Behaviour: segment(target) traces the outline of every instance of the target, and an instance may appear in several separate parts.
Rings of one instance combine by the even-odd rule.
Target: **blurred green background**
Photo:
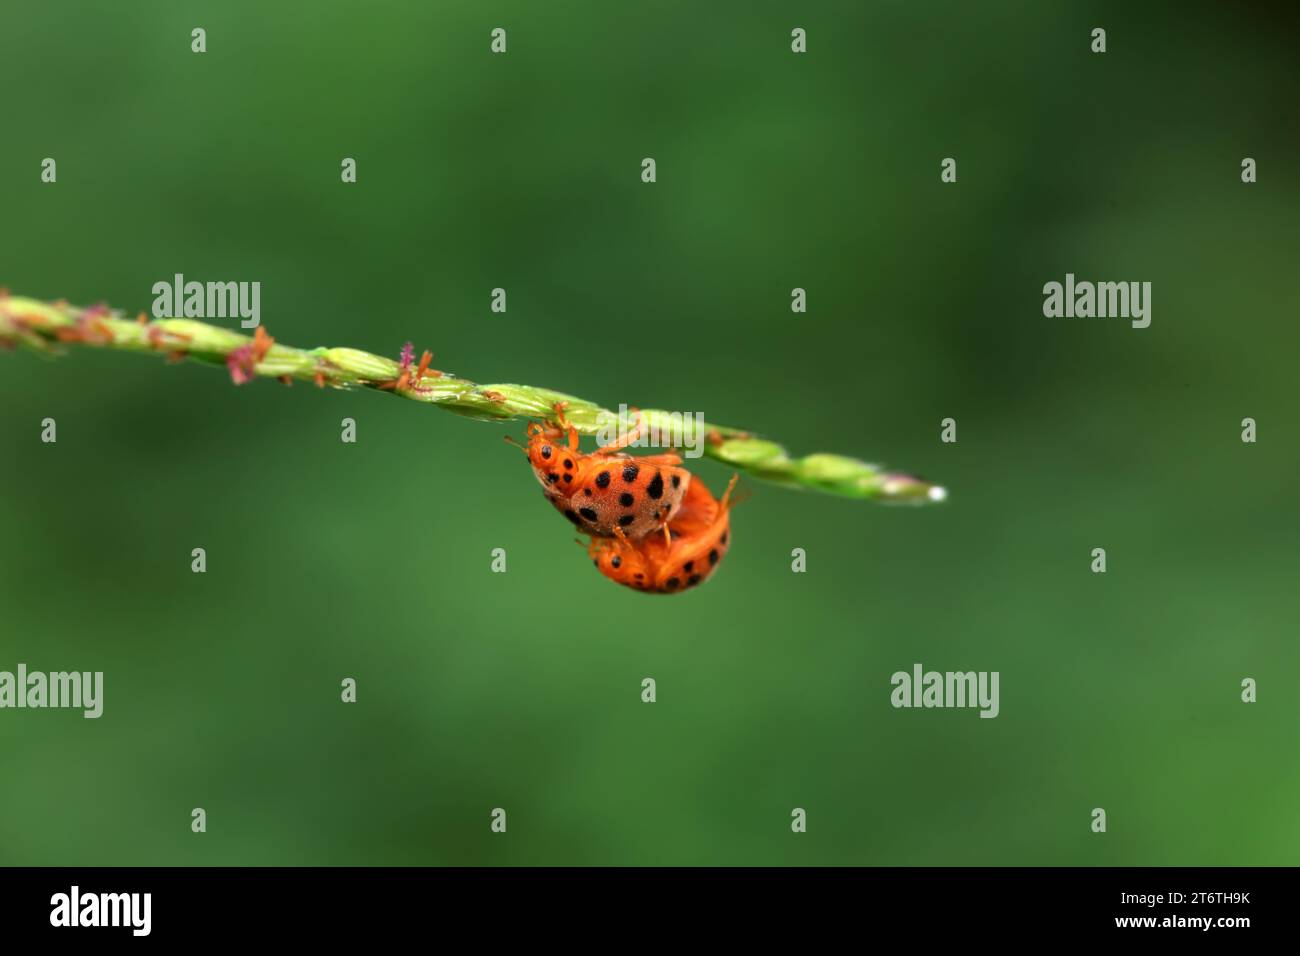
[[[947,506],[893,509],[759,485],[734,517],[734,550],[708,586],[674,599],[637,595],[598,576],[502,434],[522,434],[379,396],[232,382],[221,370],[77,348],[58,362],[0,353],[0,668],[104,670],[106,713],[0,711],[0,863],[21,864],[1295,864],[1300,850],[1297,615],[1297,169],[1295,18],[1270,5],[965,3],[448,3],[188,4],[8,4],[1,14],[0,282],[17,294],[147,311],[156,280],[261,281],[263,324],[283,342],[396,353],[406,338],[437,353],[435,365],[478,380],[543,384],[601,401],[699,411],[809,451],[850,453],[947,483]],[[1002,715],[891,709],[889,675],[920,661],[929,669],[1000,671]],[[1043,318],[1041,287],[1069,271],[1083,279],[1152,281],[1153,322]],[[508,29],[508,54],[489,54],[489,30]],[[1109,573],[1089,573],[1091,548],[1107,548]],[[358,159],[358,184],[339,183],[342,157]],[[1259,161],[1259,183],[1240,183],[1241,157]],[[1092,27],[1108,29],[1108,53],[1088,52]],[[706,462],[697,471],[717,490],[729,472]],[[508,834],[489,833],[491,808],[508,810]],[[358,420],[358,444],[340,443],[340,418]],[[940,184],[939,162],[957,158],[958,184]],[[208,574],[190,573],[191,548],[207,548]],[[793,287],[808,289],[808,314],[790,314]],[[1107,809],[1109,833],[1090,833],[1091,808]],[[43,417],[58,420],[57,445],[38,441]],[[357,678],[358,703],[339,703],[339,682]],[[45,156],[58,160],[57,185],[38,182]],[[808,54],[789,52],[794,26],[808,30]],[[1244,416],[1259,421],[1258,444],[1239,441]],[[1259,703],[1239,702],[1245,676],[1259,681]],[[808,833],[790,833],[791,808],[807,809]],[[207,809],[208,833],[190,833],[192,807]],[[658,160],[658,183],[639,182],[644,156]],[[194,26],[207,29],[208,53],[189,52]],[[658,703],[640,703],[644,676],[658,680]],[[509,573],[489,572],[495,547],[508,550]],[[958,444],[938,440],[946,416],[958,420]],[[507,314],[488,311],[496,286],[509,292]],[[793,547],[807,549],[807,574],[790,573]]]

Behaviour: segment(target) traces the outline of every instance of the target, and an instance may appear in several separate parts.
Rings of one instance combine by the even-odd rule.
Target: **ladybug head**
[[[639,589],[649,589],[653,584],[654,577],[650,562],[642,551],[621,543],[614,539],[593,537],[588,549],[588,553],[598,570],[604,575],[617,583]]]
[[[528,426],[528,444],[524,447],[530,463],[539,481],[545,488],[559,483],[561,476],[567,472],[573,472],[576,462],[576,447],[570,447],[574,442],[565,442],[565,432],[557,428],[548,427],[538,423],[533,423]]]

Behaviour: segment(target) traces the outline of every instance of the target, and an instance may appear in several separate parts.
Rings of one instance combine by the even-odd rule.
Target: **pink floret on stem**
[[[251,345],[245,345],[232,350],[226,358],[226,364],[231,375],[232,381],[237,385],[245,384],[252,379],[254,372],[253,350]]]

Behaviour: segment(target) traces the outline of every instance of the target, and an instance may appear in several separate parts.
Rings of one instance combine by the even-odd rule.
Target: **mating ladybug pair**
[[[704,483],[681,466],[681,457],[672,453],[633,457],[622,450],[635,441],[645,424],[642,419],[626,437],[589,454],[580,451],[578,432],[564,419],[563,404],[556,406],[556,425],[533,423],[528,426],[527,456],[547,499],[581,531],[592,537],[587,552],[601,573],[622,585],[652,593],[676,593],[699,584],[711,575],[729,546],[729,502],[736,480],[734,476],[721,500],[715,499]]]

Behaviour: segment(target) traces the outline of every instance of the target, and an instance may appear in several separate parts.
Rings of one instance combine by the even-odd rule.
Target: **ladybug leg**
[[[615,546],[619,552],[628,552],[634,550],[634,546],[621,527],[616,525],[613,530]]]
[[[621,527],[615,526],[613,530],[613,538],[602,541],[600,545],[603,550],[613,550],[615,554],[622,555],[630,553],[634,548],[631,542],[623,531]]]
[[[719,503],[719,508],[725,510],[728,506],[729,500],[738,480],[738,473],[732,476],[722,497]]]
[[[579,449],[579,435],[576,428],[567,420],[564,411],[568,404],[567,400],[553,404],[556,422],[562,430],[567,432],[568,450],[576,453]]]
[[[667,466],[677,466],[681,464],[682,460],[679,456],[673,453],[663,453],[661,454],[642,456],[637,456],[637,462],[650,465]]]
[[[637,414],[636,425],[619,439],[597,450],[601,454],[612,454],[636,442],[639,438],[644,429],[645,423],[644,416],[639,409],[633,409]]]

